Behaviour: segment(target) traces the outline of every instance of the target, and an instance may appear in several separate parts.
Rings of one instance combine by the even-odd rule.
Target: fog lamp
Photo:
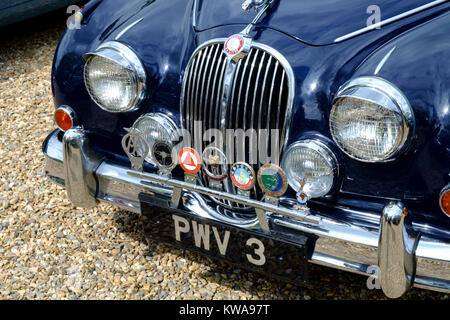
[[[338,173],[338,165],[337,160],[333,152],[323,143],[317,140],[302,140],[289,146],[283,158],[282,167],[286,174],[289,185],[297,192],[301,190],[307,194],[311,198],[315,198],[323,196],[329,193],[333,186]]]
[[[150,113],[140,117],[133,125],[133,128],[135,128],[141,132],[144,138],[148,145],[150,151],[156,141],[166,142],[170,146],[174,147],[174,141],[178,138],[177,132],[178,128],[172,119],[166,115],[162,113]],[[152,159],[151,151],[144,160],[154,165],[155,165],[154,159]]]

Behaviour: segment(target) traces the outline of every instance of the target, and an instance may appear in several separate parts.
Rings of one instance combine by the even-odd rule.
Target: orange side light
[[[56,123],[61,130],[66,131],[72,128],[73,124],[73,122],[71,116],[65,111],[61,109],[58,109],[55,113],[54,117]]]
[[[441,196],[440,201],[440,205],[442,209],[446,215],[450,216],[450,190],[446,190]]]

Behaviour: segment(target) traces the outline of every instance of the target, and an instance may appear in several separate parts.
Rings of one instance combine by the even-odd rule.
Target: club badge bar
[[[122,138],[122,146],[130,161],[132,171],[128,172],[131,176],[151,180],[159,184],[173,187],[171,203],[178,208],[184,189],[254,207],[261,228],[266,231],[270,230],[267,218],[267,212],[282,214],[292,218],[310,223],[319,224],[318,220],[311,216],[307,204],[309,198],[303,187],[307,179],[306,177],[299,182],[301,187],[296,194],[297,203],[294,207],[294,210],[285,208],[279,205],[279,198],[287,191],[288,185],[286,175],[278,165],[271,163],[261,166],[256,174],[251,164],[243,162],[237,162],[231,165],[227,164],[227,158],[223,151],[215,147],[209,147],[204,150],[201,158],[195,149],[186,147],[180,150],[177,161],[173,158],[172,146],[162,141],[156,141],[150,148],[138,129],[126,129],[128,133]],[[143,172],[143,162],[147,153],[151,152],[152,158],[159,170],[157,175]],[[237,194],[230,194],[222,191],[222,182],[229,178],[238,190]],[[209,188],[197,185],[197,174],[201,169],[211,182]],[[254,200],[250,198],[250,191],[258,185],[264,193],[263,201]],[[171,172],[179,164],[184,172],[184,182],[172,178]]]

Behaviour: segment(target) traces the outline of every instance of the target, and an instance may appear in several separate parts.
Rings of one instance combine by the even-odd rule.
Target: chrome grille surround
[[[226,129],[268,129],[269,135],[271,129],[280,129],[280,160],[287,143],[295,94],[295,83],[294,74],[289,63],[278,51],[266,45],[252,41],[246,56],[236,61],[230,58],[224,53],[223,48],[226,38],[221,38],[208,41],[197,48],[191,56],[184,75],[180,103],[180,115],[183,128],[191,132],[194,147],[199,137],[194,136],[194,121],[202,121],[202,133],[211,128],[220,129],[224,137]],[[230,202],[226,203],[213,198],[211,199],[226,209],[247,211],[251,209]],[[225,191],[235,194],[236,190],[229,180],[224,186]],[[262,198],[262,193],[255,187],[251,194],[251,198]],[[199,181],[202,185],[209,186],[208,178],[200,174]],[[255,165],[256,172],[260,165]],[[203,150],[206,144],[201,143]]]

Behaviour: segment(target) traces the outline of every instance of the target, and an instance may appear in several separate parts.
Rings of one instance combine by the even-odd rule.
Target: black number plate
[[[219,222],[198,217],[180,210],[169,210],[155,207],[143,201],[141,205],[144,221],[144,229],[147,236],[154,240],[163,242],[222,260],[237,266],[264,274],[268,276],[285,280],[300,285],[306,284],[307,267],[306,252],[306,238],[299,244],[289,242],[273,235],[269,238],[263,234],[226,225]]]

